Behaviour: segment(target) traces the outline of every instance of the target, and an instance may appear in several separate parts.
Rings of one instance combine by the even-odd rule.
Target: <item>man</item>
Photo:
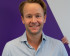
[[[59,40],[57,40],[45,35],[42,30],[43,28],[43,26],[46,21],[46,6],[43,0],[29,0],[22,2],[20,5],[19,10],[20,8],[21,17],[22,21],[25,26],[26,30],[24,34],[18,38],[8,42],[5,46],[5,48],[4,48],[2,56],[68,56],[68,55],[64,46]]]

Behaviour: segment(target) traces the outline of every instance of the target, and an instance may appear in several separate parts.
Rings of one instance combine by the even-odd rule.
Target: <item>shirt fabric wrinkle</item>
[[[27,40],[26,31],[23,35],[15,39],[8,42],[7,43],[4,48],[2,55],[3,56],[63,56],[61,55],[66,56],[68,56],[67,52],[62,42],[58,40],[52,38],[48,36],[46,36],[42,31],[42,41],[38,47],[37,51],[31,46],[29,44]],[[9,52],[10,52],[10,53],[9,54]]]

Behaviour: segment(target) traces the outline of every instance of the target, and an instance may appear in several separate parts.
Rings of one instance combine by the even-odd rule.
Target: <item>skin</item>
[[[42,32],[43,26],[46,21],[46,15],[44,15],[44,12],[42,7],[37,3],[26,3],[23,10],[24,15],[22,16],[21,17],[22,21],[25,26],[26,29],[27,39],[28,42],[36,51],[37,49],[40,44],[42,40]],[[23,16],[24,16],[24,17],[23,18]]]
[[[61,39],[64,44],[69,44],[68,40],[65,36]]]

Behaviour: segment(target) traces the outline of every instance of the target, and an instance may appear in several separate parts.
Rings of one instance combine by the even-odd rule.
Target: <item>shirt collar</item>
[[[21,35],[21,40],[19,41],[23,42],[27,42],[26,30],[22,36]],[[42,31],[42,40],[46,40],[47,39],[44,33]]]
[[[27,41],[26,30],[22,36],[21,35],[21,40],[19,41],[23,42]]]
[[[42,36],[43,40],[46,40],[47,39],[45,34],[43,33],[45,32],[42,32]]]

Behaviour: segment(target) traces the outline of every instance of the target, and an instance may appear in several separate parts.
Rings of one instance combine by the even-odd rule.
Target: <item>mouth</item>
[[[39,29],[40,25],[30,25],[30,27],[29,25],[30,29],[37,30]]]
[[[29,26],[30,29],[36,31],[34,30],[38,30],[40,27],[40,23],[30,23]]]
[[[30,25],[29,27],[33,28],[37,28],[41,25],[37,24],[39,25]]]
[[[41,25],[35,25],[33,26],[28,26],[31,27],[39,27]]]
[[[29,24],[29,27],[39,27],[41,25],[38,23],[34,24]]]

